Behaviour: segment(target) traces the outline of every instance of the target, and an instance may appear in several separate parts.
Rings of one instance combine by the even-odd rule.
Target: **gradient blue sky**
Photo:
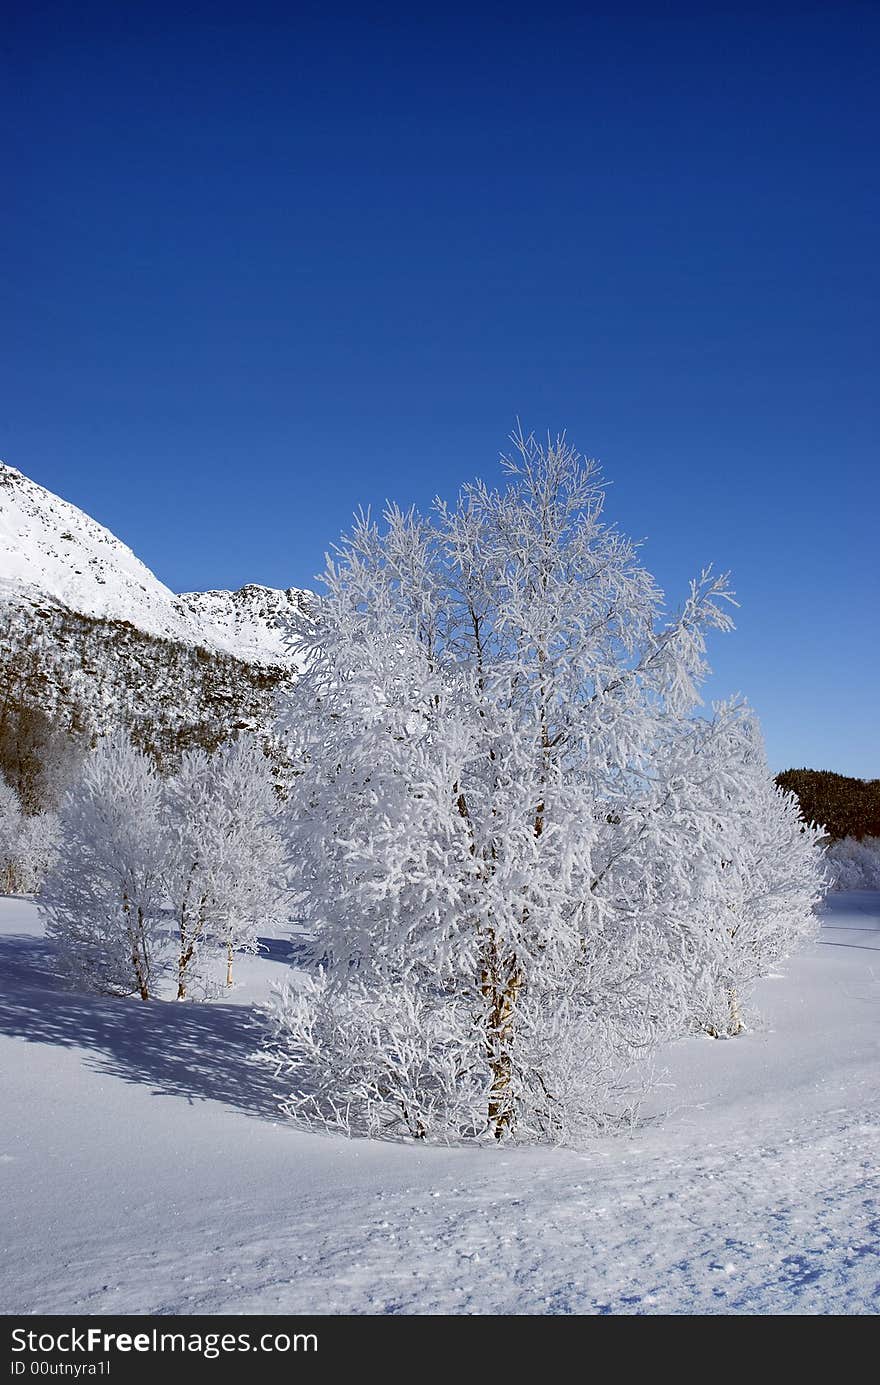
[[[537,431],[564,429],[613,481],[608,512],[632,535],[647,538],[646,559],[674,600],[703,562],[731,568],[742,604],[736,634],[714,641],[712,695],[744,691],[762,714],[773,768],[804,764],[880,776],[878,616],[878,179],[880,7],[858,4],[491,6],[167,5],[57,6],[32,1],[7,8],[2,39],[3,190],[0,456],[108,524],[173,588],[308,584],[356,505],[392,498],[424,504],[476,474],[497,477],[497,457],[516,415]]]

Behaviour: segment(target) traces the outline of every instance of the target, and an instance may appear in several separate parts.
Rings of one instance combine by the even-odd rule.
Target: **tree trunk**
[[[177,999],[182,1000],[186,999],[187,989],[187,967],[193,953],[193,944],[185,945],[182,937],[178,968],[178,982]]]
[[[204,902],[203,895],[197,910],[190,907],[191,892],[199,861],[194,861],[191,866],[179,906],[178,916],[180,940],[180,951],[178,965],[178,981],[177,1000],[186,1000],[187,988],[187,967],[193,955],[196,941],[200,932]]]
[[[512,955],[503,967],[499,965],[496,941],[492,936],[488,942],[485,961],[481,976],[482,992],[489,1005],[487,1024],[487,1047],[492,1078],[488,1106],[489,1127],[497,1140],[501,1140],[515,1128],[515,1111],[511,1089],[513,1064],[510,1050],[513,1036],[516,1001],[524,979],[516,957]]]
[[[199,902],[198,912],[189,912],[184,904],[180,916],[180,929],[181,949],[178,966],[178,985],[177,1000],[186,999],[187,989],[187,967],[193,956],[196,944],[203,932],[205,896]]]
[[[142,1001],[146,1001],[150,999],[148,984],[139,951],[135,944],[132,951],[132,960],[137,986],[138,993]]]
[[[227,967],[226,986],[230,988],[233,984],[233,976],[232,972],[233,964],[233,949],[231,945],[228,945],[227,950]]]
[[[744,1025],[739,1007],[738,994],[736,988],[729,988],[727,992],[728,1006],[728,1016],[726,1026],[722,1029],[710,1024],[705,1025],[705,1032],[711,1037],[715,1039],[723,1037],[736,1037],[744,1031]]]
[[[133,930],[131,925],[132,905],[126,889],[122,891],[122,908],[126,921],[127,932],[131,950],[131,959],[137,991],[142,1001],[150,1000],[148,967],[145,946],[142,953],[142,945],[144,941],[144,915],[142,907],[138,905],[136,909],[136,922]]]

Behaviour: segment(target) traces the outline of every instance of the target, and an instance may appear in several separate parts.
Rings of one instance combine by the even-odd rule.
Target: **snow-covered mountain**
[[[0,462],[0,603],[35,607],[52,603],[89,618],[127,622],[146,634],[226,654],[250,663],[277,666],[292,663],[285,636],[306,595],[294,589],[282,591],[251,584],[238,590],[177,595],[164,585],[122,541],[76,506],[46,490],[9,465]]]
[[[254,663],[284,664],[296,661],[291,654],[288,641],[294,616],[303,610],[309,594],[293,588],[281,590],[254,584],[248,584],[236,591],[220,590],[182,594],[177,600],[204,638],[213,642],[212,647],[224,649],[241,659]]]
[[[193,745],[211,749],[241,729],[252,729],[271,739],[280,694],[291,688],[299,672],[285,637],[309,594],[250,585],[238,590],[177,595],[164,585],[122,541],[78,508],[41,487],[13,467],[0,463],[0,772],[17,788],[23,803],[39,804],[44,796],[38,782],[53,737],[89,738],[121,726],[136,743],[168,762]]]

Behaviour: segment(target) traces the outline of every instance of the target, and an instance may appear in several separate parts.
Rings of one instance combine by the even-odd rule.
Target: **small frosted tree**
[[[832,880],[834,889],[843,891],[858,890],[880,891],[880,837],[867,835],[860,839],[853,837],[845,837],[829,844],[826,851],[826,867]]]
[[[151,761],[119,733],[104,740],[84,760],[60,807],[58,854],[43,883],[39,898],[47,917],[47,934],[53,938],[69,973],[79,984],[108,995],[138,995],[143,1001],[151,998],[161,970],[161,902],[168,841],[162,818],[162,783]]]
[[[0,774],[16,791],[22,812],[29,817],[56,810],[85,750],[81,737],[63,728],[42,709],[21,697],[18,688],[9,685],[4,689],[3,710],[0,719]],[[27,682],[27,674],[22,670],[22,680]]]
[[[49,811],[22,816],[15,864],[18,890],[25,894],[36,894],[56,858],[59,846],[60,827],[58,813]]]
[[[562,438],[545,446],[518,436],[505,492],[467,485],[455,507],[437,501],[429,518],[389,506],[383,529],[363,515],[323,573],[324,591],[301,624],[299,651],[307,664],[288,723],[304,771],[292,785],[293,851],[305,922],[313,927],[322,968],[307,987],[280,996],[274,1014],[275,1058],[297,1081],[287,1108],[300,1117],[352,1129],[435,1136],[528,1134],[557,1139],[607,1120],[626,1072],[691,1016],[703,946],[698,888],[683,860],[704,828],[705,809],[686,781],[704,770],[692,743],[679,753],[705,671],[705,633],[730,627],[727,581],[705,570],[675,617],[663,618],[662,595],[629,541],[603,522],[603,496],[596,473]]]
[[[18,888],[18,865],[23,819],[17,792],[0,776],[0,892],[7,894],[15,893]]]
[[[17,793],[5,780],[0,779],[0,893],[34,894],[38,889],[56,856],[58,847],[59,825],[57,813],[48,810],[28,814],[22,811]]]
[[[226,957],[226,986],[233,985],[233,960],[235,952],[256,952],[258,930],[284,917],[286,895],[284,871],[285,850],[279,828],[279,805],[269,762],[255,736],[245,735],[211,753],[195,751],[184,754],[179,771],[167,782],[166,799],[171,842],[166,882],[178,929],[177,997],[184,1000],[195,980],[204,982],[206,962],[219,951]]]
[[[695,723],[693,736],[709,772],[702,786],[703,819],[712,838],[712,850],[696,854],[704,867],[699,889],[707,943],[703,946],[705,995],[699,1025],[713,1037],[736,1037],[744,1028],[743,1004],[754,983],[814,937],[819,929],[815,906],[829,885],[823,868],[822,833],[802,820],[797,797],[777,787],[768,765],[760,729],[754,713],[745,704],[718,704],[712,723]]]

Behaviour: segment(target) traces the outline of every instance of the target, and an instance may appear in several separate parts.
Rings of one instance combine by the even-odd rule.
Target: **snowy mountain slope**
[[[172,594],[121,541],[75,506],[37,485],[12,467],[0,463],[0,579],[3,585],[2,596],[8,600],[20,595],[29,601],[54,601],[84,615],[127,620],[149,634],[196,643],[199,633],[197,623],[180,607]]]
[[[190,616],[200,630],[212,632],[212,637],[238,658],[254,663],[285,663],[291,659],[288,641],[294,616],[303,611],[308,594],[293,588],[284,591],[255,584],[249,584],[235,591],[219,590],[200,593],[184,593],[178,599],[178,603]]]
[[[237,592],[192,593],[181,597],[162,584],[122,541],[78,508],[35,483],[14,468],[0,462],[0,603],[30,610],[54,604],[87,617],[128,622],[149,635],[231,655],[246,662],[273,665],[291,663],[283,638],[291,615],[303,599],[303,593],[248,586]]]
[[[0,1183],[4,1196],[4,1249],[0,1256],[0,1311],[8,1313],[113,1313],[874,1314],[880,1309],[880,1105],[878,1097],[880,894],[837,895],[826,904],[819,941],[760,987],[766,1026],[733,1041],[692,1038],[671,1047],[647,1119],[630,1135],[598,1139],[580,1151],[529,1147],[443,1148],[307,1134],[278,1119],[271,1073],[250,1061],[260,1036],[254,1007],[285,969],[284,944],[240,964],[246,977],[232,1004],[182,1005],[107,1000],[60,990],[33,903],[0,900]]]

